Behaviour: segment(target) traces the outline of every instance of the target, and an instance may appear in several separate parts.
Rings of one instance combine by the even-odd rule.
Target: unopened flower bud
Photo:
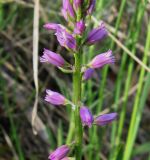
[[[73,3],[75,7],[76,10],[81,7],[81,3],[84,3],[82,1],[84,0],[74,0]]]
[[[91,45],[95,43],[104,39],[108,34],[108,33],[103,22],[102,22],[99,27],[98,27],[94,29],[90,32],[89,33],[87,38],[86,41],[87,44]]]
[[[63,145],[59,147],[49,155],[48,159],[51,160],[61,160],[66,157],[70,150],[70,149],[67,145]]]
[[[113,55],[112,56],[112,52],[113,51],[109,50],[107,52],[99,54],[100,55],[95,56],[89,64],[90,67],[93,68],[100,68],[107,64],[110,64],[115,62],[115,59]]]
[[[90,14],[88,15],[92,14],[92,13],[95,8],[96,0],[90,0],[90,4],[87,10],[87,14]]]
[[[82,35],[82,34],[85,30],[86,27],[84,21],[83,20],[79,20],[81,21],[77,22],[75,27],[74,32],[76,34]]]
[[[63,67],[65,63],[65,61],[62,57],[62,56],[47,49],[44,49],[43,55],[40,57],[40,61],[43,62],[47,62],[52,64],[58,67]]]
[[[90,68],[86,69],[83,75],[83,80],[86,80],[84,81],[88,80],[93,76],[94,70],[93,68]]]
[[[66,20],[68,20],[69,16],[70,17],[74,19],[75,15],[73,7],[71,3],[70,4],[70,0],[63,0],[63,5],[62,10],[61,10],[63,15]]]
[[[80,108],[80,116],[83,126],[86,126],[91,127],[93,122],[93,117],[91,111],[87,108],[89,107],[83,106]]]
[[[108,114],[105,114],[97,116],[94,120],[94,124],[101,126],[107,125],[108,124],[117,119],[117,113],[112,113]]]

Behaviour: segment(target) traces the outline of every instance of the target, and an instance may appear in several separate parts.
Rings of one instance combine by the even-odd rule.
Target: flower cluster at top
[[[60,45],[65,48],[70,52],[74,54],[78,53],[79,49],[85,45],[92,45],[104,39],[108,34],[107,30],[105,26],[104,22],[100,22],[99,26],[95,28],[88,33],[87,30],[86,19],[91,16],[96,4],[96,0],[62,0],[63,5],[62,6],[61,12],[63,16],[68,23],[68,28],[60,24],[54,23],[48,23],[43,26],[47,30],[53,31]],[[105,65],[114,63],[115,59],[113,55],[111,50],[107,51],[96,56],[87,64],[82,67],[82,80],[85,81],[89,79],[93,76],[94,70],[101,68]],[[103,126],[111,122],[117,118],[117,113],[112,113],[100,115],[94,118],[94,117],[88,107],[83,105],[84,106],[80,106],[80,116],[83,126],[91,127],[93,125]],[[49,63],[57,67],[61,70],[65,72],[72,73],[74,72],[72,65],[67,62],[59,53],[56,53],[47,49],[44,49],[43,54],[40,58],[40,61]],[[64,105],[69,104],[75,107],[73,103],[64,96],[57,92],[47,89],[46,94],[45,101],[54,105]],[[70,145],[63,145],[50,154],[49,157],[50,160],[69,160],[70,158],[66,156],[70,153]],[[68,69],[69,66],[69,71]]]

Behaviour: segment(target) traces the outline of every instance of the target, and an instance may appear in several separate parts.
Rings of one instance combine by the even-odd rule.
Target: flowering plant
[[[68,23],[68,28],[67,28],[60,24],[52,23],[48,23],[44,25],[44,29],[50,30],[54,32],[60,45],[66,48],[69,52],[73,53],[74,57],[74,64],[70,64],[64,60],[64,58],[59,54],[51,51],[45,48],[43,54],[40,58],[40,62],[47,62],[52,64],[59,68],[62,71],[66,73],[73,73],[73,98],[72,102],[64,96],[59,93],[47,89],[46,94],[45,101],[54,105],[64,105],[69,104],[72,106],[74,117],[75,130],[74,134],[75,139],[71,142],[69,144],[63,145],[59,147],[53,152],[49,156],[49,160],[67,160],[75,158],[77,160],[81,160],[82,156],[82,150],[83,132],[84,126],[90,127],[93,125],[101,126],[106,125],[111,122],[117,118],[117,113],[104,114],[94,117],[88,107],[82,104],[81,100],[81,96],[82,90],[81,85],[92,77],[94,70],[103,67],[104,65],[114,63],[115,59],[113,55],[111,50],[108,50],[107,52],[99,54],[92,59],[88,64],[84,65],[82,63],[83,52],[83,48],[86,44],[88,46],[94,44],[104,39],[108,34],[105,24],[102,21],[99,26],[88,33],[87,32],[87,28],[86,21],[87,17],[90,17],[95,7],[96,0],[63,0],[63,5],[61,11],[63,16]],[[72,151],[70,150],[75,150],[73,157],[68,157],[68,154]]]

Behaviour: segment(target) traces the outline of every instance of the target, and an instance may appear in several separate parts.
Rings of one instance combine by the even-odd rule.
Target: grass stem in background
[[[144,88],[143,93],[142,91],[143,83],[145,72],[144,68],[141,68],[139,80],[138,84],[138,88],[135,99],[133,107],[133,110],[130,125],[126,143],[124,155],[123,160],[128,160],[130,159],[134,144],[138,129],[138,128],[140,121],[143,109],[145,104],[145,100],[146,100],[148,90],[149,90],[150,79],[149,75],[147,78],[149,78],[145,83],[147,88]],[[146,45],[143,59],[143,63],[146,64],[148,60],[148,53],[150,50],[150,22],[148,26]]]

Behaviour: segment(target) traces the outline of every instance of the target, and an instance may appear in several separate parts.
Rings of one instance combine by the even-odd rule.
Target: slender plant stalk
[[[10,122],[11,136],[12,141],[14,144],[15,148],[14,148],[17,152],[19,156],[19,158],[20,160],[24,160],[25,159],[24,156],[21,146],[18,134],[17,133],[17,127],[15,122],[14,121],[11,111],[9,110],[10,106],[9,101],[7,94],[7,92],[4,86],[3,91],[4,95],[3,94],[4,98],[3,96],[4,100],[4,103],[6,107],[6,109],[8,113],[8,117]],[[2,79],[0,79],[1,83],[0,89],[2,85],[5,86],[6,85],[4,80]]]
[[[83,52],[79,51],[81,52],[75,54],[75,71],[73,77],[73,86],[74,96],[73,94],[74,99],[74,103],[76,107],[75,109],[74,116],[75,120],[76,136],[76,142],[75,155],[77,160],[80,160],[81,159],[82,151],[82,140],[83,136],[82,125],[80,118],[79,112],[81,100],[81,76],[82,78],[81,73],[81,61],[82,63],[81,54]]]
[[[117,135],[115,139],[117,140],[115,140],[116,146],[117,146],[121,143],[120,142],[121,137],[124,124],[126,111],[126,106],[128,97],[128,93],[130,85],[132,74],[134,64],[133,60],[130,60],[129,67],[128,66],[128,71],[127,75],[128,75],[126,82],[124,96],[125,97],[124,102],[123,104],[121,113],[118,127]],[[141,23],[144,12],[144,8],[143,4],[139,3],[138,4],[139,0],[137,3],[137,10],[139,10],[138,14],[134,20],[134,25],[137,25],[138,27],[136,32],[132,32],[132,35],[131,35],[133,42],[134,42],[131,48],[132,51],[135,55],[135,46],[134,44],[136,44],[139,34],[141,26],[142,23]],[[114,158],[115,160],[116,158],[116,157],[118,153],[117,154],[118,150],[118,147],[117,147],[116,148]],[[142,11],[141,9],[142,6]]]
[[[106,83],[106,79],[108,74],[109,66],[107,66],[103,69],[102,74],[102,76],[103,78],[101,82],[99,93],[99,104],[97,108],[97,113],[101,111],[103,103],[104,94],[104,90]],[[126,1],[127,0],[123,0],[121,3],[121,5],[118,15],[117,20],[115,26],[115,35],[117,32],[119,27],[120,21],[121,23],[121,18],[125,7]],[[102,140],[103,133],[101,136],[97,136],[97,130],[94,126],[94,131],[92,133],[92,138],[94,142],[96,142],[97,145],[93,148],[98,148],[96,149],[100,150],[101,143],[99,143],[101,142],[97,143],[99,138],[100,139]],[[113,50],[115,42],[114,44],[114,41],[112,41],[110,46],[112,47],[109,47]],[[114,128],[112,134],[113,132],[112,138],[113,136],[113,140],[114,140],[114,135],[115,135],[114,133],[116,132],[116,128]],[[99,158],[98,154],[97,156],[96,156],[98,160]],[[113,144],[114,142],[115,141],[112,141]],[[101,7],[103,6],[101,5],[100,5]],[[92,157],[91,158],[92,160]]]
[[[126,112],[120,112],[123,113],[120,117],[121,117],[119,123],[119,126],[117,136],[115,136],[116,134],[117,129],[117,125],[118,123],[116,122],[114,122],[112,130],[111,141],[111,146],[113,151],[112,152],[110,156],[110,159],[112,160],[112,157],[115,160],[119,150],[118,149],[119,143],[120,145],[120,140],[122,132],[122,127],[121,122],[123,122],[122,120],[124,116],[124,113]],[[127,58],[128,57],[126,53],[123,53],[122,61],[120,69],[118,74],[117,81],[115,89],[116,93],[115,91],[115,106],[114,104],[115,111],[117,110],[118,106],[117,104],[120,96],[122,80],[123,73],[125,66]],[[129,34],[128,38],[126,39],[132,38],[133,40],[135,36],[136,37],[135,40],[136,42],[139,34],[140,27],[138,27],[138,33],[130,31]],[[133,17],[134,17],[136,18],[132,19],[130,27],[132,29],[135,24],[133,23],[135,22],[137,18],[136,15],[136,11]],[[127,41],[126,45],[129,47],[130,47],[130,43]],[[141,21],[139,21],[138,26],[141,26]],[[138,10],[138,5],[137,8]],[[123,108],[125,108],[124,106]],[[136,34],[133,34],[134,33]]]
[[[127,55],[125,54],[124,53],[122,60],[121,67],[119,73],[117,77],[117,81],[115,85],[115,101],[114,110],[116,111],[118,110],[118,106],[115,104],[117,103],[120,96],[121,89],[122,79],[121,77],[123,76],[123,71],[125,64],[127,57],[126,59]],[[117,128],[117,122],[114,122],[112,125],[111,140],[111,150],[110,154],[109,159],[112,160],[113,152],[115,143],[115,139]],[[126,0],[123,0],[121,3],[121,4],[117,20],[116,19],[115,30],[115,36],[119,28],[119,26],[121,22],[121,17],[122,17],[126,2]],[[112,40],[111,47],[113,51],[114,45],[114,41]]]
[[[138,88],[134,104],[133,109],[131,120],[131,121],[128,134],[127,141],[125,149],[125,151],[124,155],[123,160],[127,160],[131,158],[130,157],[132,152],[132,147],[133,147],[137,132],[137,120],[138,116],[136,115],[140,115],[142,113],[139,107],[139,106],[141,95],[143,83],[145,72],[144,68],[141,68],[140,76],[138,86]],[[143,59],[143,63],[146,64],[148,59],[148,58],[147,54],[149,49],[150,43],[150,22],[149,24],[148,31],[148,35],[147,37],[145,51]],[[135,128],[136,126],[136,130]]]

